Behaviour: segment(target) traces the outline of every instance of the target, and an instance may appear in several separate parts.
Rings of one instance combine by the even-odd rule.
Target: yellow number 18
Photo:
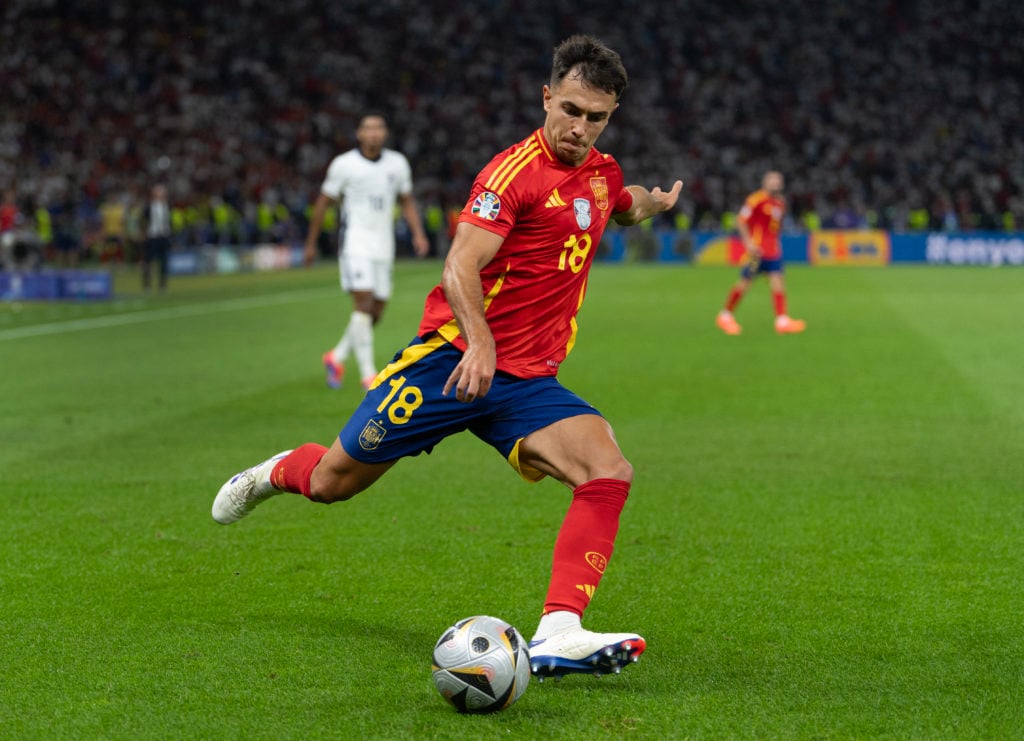
[[[383,412],[386,407],[388,416],[392,424],[403,424],[409,421],[413,413],[423,402],[423,396],[421,390],[415,386],[409,386],[402,389],[406,381],[405,376],[400,376],[389,381],[392,390],[377,408],[378,413]]]
[[[589,234],[584,233],[580,239],[575,235],[571,235],[567,241],[563,243],[564,248],[560,256],[559,265],[559,270],[565,270],[567,264],[573,273],[578,273],[583,267],[592,245],[592,240]]]

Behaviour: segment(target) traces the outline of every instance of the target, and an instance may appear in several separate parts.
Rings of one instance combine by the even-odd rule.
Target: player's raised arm
[[[629,210],[614,215],[613,219],[619,224],[627,226],[637,224],[650,217],[673,208],[678,199],[682,186],[682,180],[677,180],[670,191],[663,191],[659,186],[650,191],[642,186],[636,185],[627,186],[627,190],[633,195],[633,204]]]
[[[443,390],[445,396],[454,387],[457,400],[468,402],[487,394],[496,370],[495,341],[486,320],[480,271],[491,261],[502,245],[504,238],[485,229],[463,222],[458,225],[454,239],[445,263],[442,279],[442,286],[467,347],[462,359],[449,376]]]

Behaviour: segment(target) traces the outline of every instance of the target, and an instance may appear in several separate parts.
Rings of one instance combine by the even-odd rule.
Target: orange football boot
[[[787,316],[781,316],[776,319],[775,326],[776,332],[780,334],[799,333],[803,332],[806,327],[806,322],[802,320],[792,319]]]
[[[741,327],[736,321],[733,315],[727,312],[720,312],[716,318],[716,324],[726,335],[740,335],[742,330]]]

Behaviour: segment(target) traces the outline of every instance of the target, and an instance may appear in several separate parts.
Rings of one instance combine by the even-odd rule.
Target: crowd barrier
[[[1024,266],[1024,233],[969,232],[961,233],[891,233],[879,230],[823,230],[802,234],[785,234],[780,238],[786,263],[847,267],[901,264],[1001,266]],[[737,266],[745,255],[738,235],[718,232],[631,229],[606,231],[597,259],[606,262],[647,261],[674,264]],[[303,248],[299,245],[263,244],[243,247],[207,245],[174,250],[169,257],[169,273],[176,275],[282,270],[303,266]],[[0,300],[87,300],[110,299],[114,293],[110,271],[44,270],[30,272],[0,272]]]
[[[168,270],[173,275],[245,272],[279,270],[299,267],[304,264],[304,248],[300,245],[268,244],[241,246],[206,245],[172,251],[169,261]]]
[[[0,272],[0,300],[9,301],[38,300],[103,300],[112,298],[113,293],[112,274],[108,271],[64,270],[39,270],[30,272]]]

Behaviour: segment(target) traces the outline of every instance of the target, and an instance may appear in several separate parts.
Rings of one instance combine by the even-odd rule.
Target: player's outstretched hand
[[[683,183],[682,180],[676,180],[670,191],[666,192],[659,187],[655,186],[651,192],[651,196],[658,204],[661,208],[660,211],[667,211],[674,207],[680,195]]]
[[[637,224],[655,215],[669,210],[674,207],[679,197],[683,184],[681,180],[677,180],[669,191],[665,191],[656,186],[653,190],[649,191],[642,186],[636,185],[626,186],[633,197],[633,204],[629,210],[616,214],[613,218],[617,223],[628,226]]]

